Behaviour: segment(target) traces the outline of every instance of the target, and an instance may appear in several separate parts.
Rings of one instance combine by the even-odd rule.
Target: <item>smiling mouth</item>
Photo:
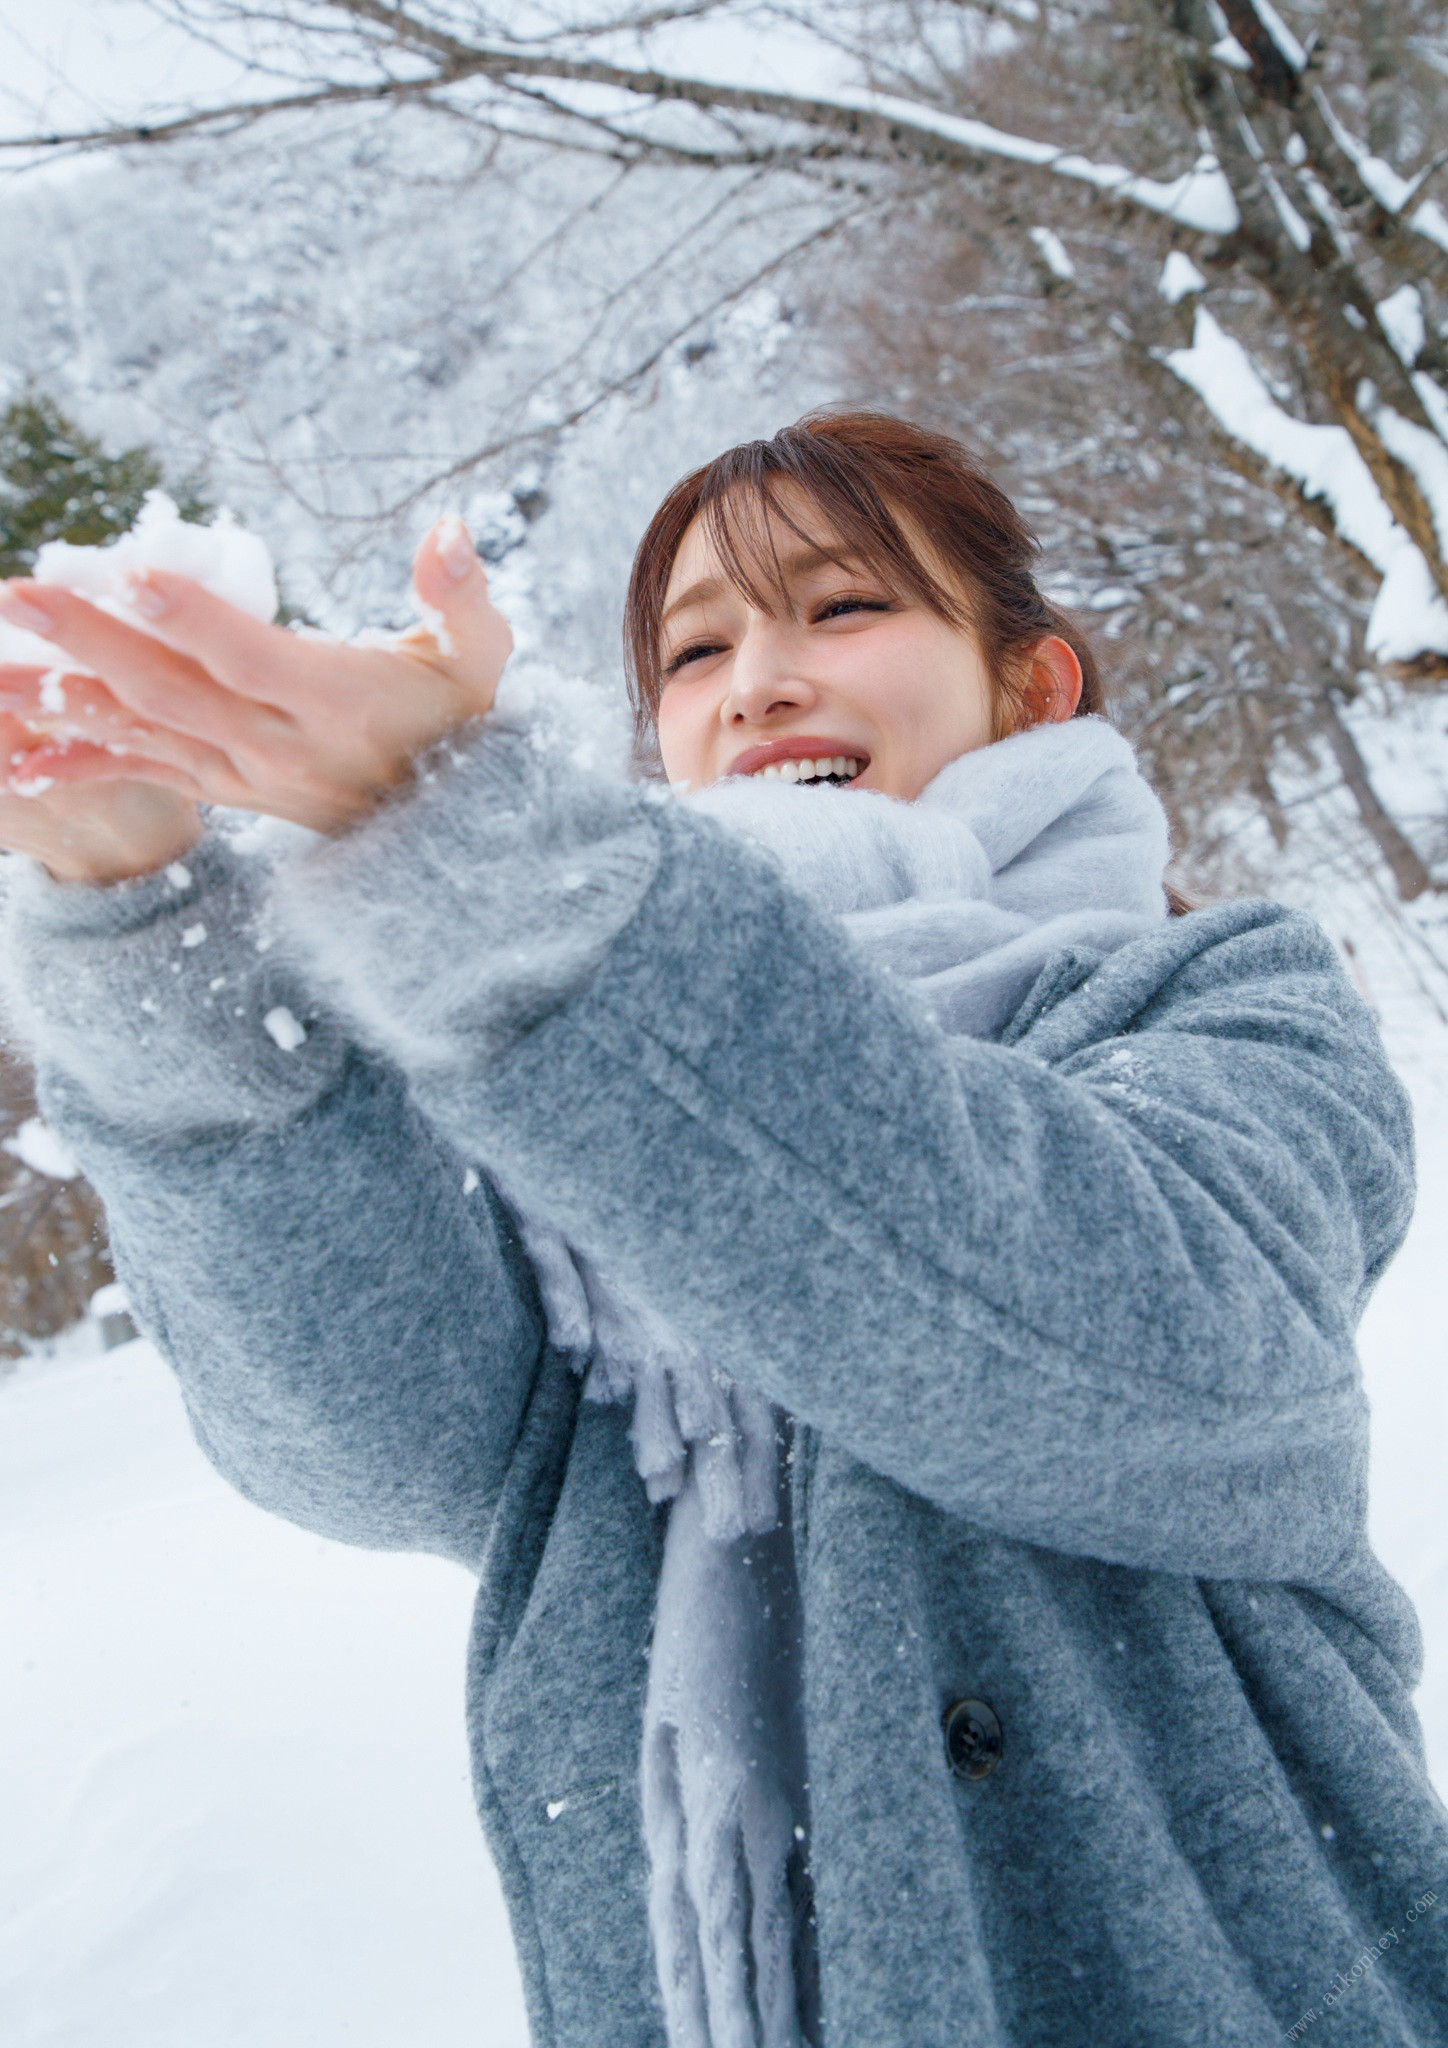
[[[830,783],[836,786],[846,786],[861,774],[866,763],[858,757],[838,755],[834,756],[769,762],[754,770],[747,779],[763,779],[805,783]]]
[[[745,779],[781,781],[793,783],[826,783],[846,787],[864,775],[870,765],[870,756],[862,749],[844,744],[832,737],[799,734],[768,741],[743,750],[725,773]]]

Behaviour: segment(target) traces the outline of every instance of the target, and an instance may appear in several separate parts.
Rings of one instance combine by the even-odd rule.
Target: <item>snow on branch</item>
[[[1314,89],[1314,98],[1338,148],[1353,165],[1367,190],[1384,210],[1395,217],[1402,214],[1434,166],[1430,165],[1411,180],[1405,179],[1389,163],[1374,154],[1344,126],[1327,97],[1320,89]],[[1406,223],[1410,228],[1448,252],[1448,216],[1436,200],[1422,202]]]
[[[1175,179],[1163,181],[1135,173],[1125,165],[1097,162],[1078,151],[1020,136],[907,97],[849,85],[803,94],[708,75],[618,63],[587,53],[534,44],[472,44],[440,31],[424,29],[402,10],[367,0],[344,0],[348,12],[386,21],[414,59],[425,46],[433,71],[361,83],[351,80],[237,104],[189,110],[172,118],[58,134],[0,137],[0,150],[92,148],[149,142],[255,121],[272,111],[299,110],[335,102],[431,96],[477,79],[504,88],[539,79],[558,87],[605,88],[648,102],[758,115],[846,134],[862,156],[880,151],[978,168],[985,158],[1030,165],[1163,216],[1190,230],[1219,236],[1234,233],[1240,218],[1229,180],[1209,152]]]
[[[1207,16],[1214,32],[1224,31],[1219,42],[1212,46],[1210,54],[1231,69],[1250,73],[1260,88],[1281,104],[1291,104],[1298,98],[1300,77],[1306,65],[1306,52],[1268,0],[1207,0]]]
[[[912,129],[959,144],[963,150],[1034,165],[1162,215],[1207,235],[1229,235],[1239,226],[1239,215],[1232,189],[1214,154],[1203,153],[1190,170],[1169,183],[1142,176],[1121,165],[1097,163],[1078,153],[1002,131],[976,119],[956,115],[892,95],[846,88],[816,102],[821,110],[860,111],[903,129]]]
[[[1307,52],[1269,0],[1251,0],[1252,8],[1282,58],[1292,71],[1300,74],[1307,68]]]
[[[1378,303],[1375,309],[1379,323],[1398,357],[1410,372],[1422,353],[1427,337],[1421,294],[1416,284],[1406,283]]]
[[[1436,433],[1407,419],[1385,404],[1370,409],[1371,423],[1390,454],[1412,472],[1429,507],[1441,550],[1448,555],[1448,448]],[[1413,381],[1431,389],[1441,401],[1442,396],[1426,377]]]
[[[1059,234],[1049,226],[1034,226],[1028,232],[1050,274],[1061,281],[1074,281],[1076,274],[1076,268]]]
[[[1207,280],[1197,266],[1185,252],[1173,249],[1165,259],[1157,287],[1158,294],[1169,304],[1175,305],[1184,297],[1207,290]]]
[[[1293,418],[1274,400],[1243,346],[1222,329],[1209,310],[1197,308],[1192,347],[1166,352],[1166,365],[1199,396],[1227,434],[1298,485],[1305,495],[1327,505],[1339,534],[1383,576],[1365,633],[1368,651],[1381,661],[1409,661],[1427,652],[1448,654],[1448,605],[1437,590],[1424,555],[1390,513],[1367,466],[1344,426],[1309,425]]]

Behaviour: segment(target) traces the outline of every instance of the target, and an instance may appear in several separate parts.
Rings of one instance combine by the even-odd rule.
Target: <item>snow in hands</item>
[[[146,620],[133,603],[134,581],[153,569],[183,574],[254,617],[270,621],[278,609],[278,593],[271,555],[264,540],[240,526],[230,511],[222,507],[208,525],[182,519],[176,503],[162,490],[149,491],[134,526],[113,541],[99,546],[52,541],[39,548],[32,574],[34,583],[67,589],[117,617],[145,629]],[[87,674],[84,664],[67,655],[64,670],[55,667],[56,649],[49,641],[0,619],[0,661],[44,667],[43,709],[64,711],[63,675]]]

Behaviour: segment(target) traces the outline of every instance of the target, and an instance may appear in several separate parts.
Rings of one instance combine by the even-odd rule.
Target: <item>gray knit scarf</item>
[[[641,1757],[643,1821],[650,1862],[650,1918],[670,2048],[802,2048],[796,1917],[807,1856],[807,1808],[779,1417],[763,1397],[729,1378],[670,1329],[665,1308],[630,1300],[538,1217],[519,1218],[540,1282],[553,1340],[587,1361],[586,1397],[634,1403],[630,1441],[650,1501],[671,1501],[654,1621]],[[910,805],[864,790],[732,779],[684,800],[768,852],[817,908],[834,916],[877,966],[908,982],[947,1036],[998,1037],[1052,952],[1071,944],[1106,952],[1145,932],[1165,917],[1166,821],[1125,740],[1099,717],[1034,728],[952,761]]]

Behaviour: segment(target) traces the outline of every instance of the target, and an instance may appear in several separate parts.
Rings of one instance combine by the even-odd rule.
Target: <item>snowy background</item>
[[[479,169],[476,136],[408,118],[243,132],[205,155],[71,160],[0,183],[0,401],[38,385],[116,448],[143,441],[268,538],[291,605],[330,628],[401,622],[409,546],[437,509],[462,509],[481,538],[522,636],[615,690],[619,598],[633,542],[662,489],[690,462],[841,395],[904,400],[912,387],[841,349],[828,260],[807,274],[772,268],[772,251],[808,237],[836,201],[810,182],[720,186],[709,177],[499,150]],[[461,1694],[470,1583],[450,1565],[346,1551],[263,1516],[223,1488],[196,1451],[165,1369],[144,1342],[105,1352],[94,1320],[0,1379],[0,2038],[17,2048],[463,2048],[522,2048],[526,2035],[512,1950],[468,1791]],[[1245,807],[1221,820],[1240,874],[1321,917],[1375,1010],[1417,1110],[1423,1191],[1411,1238],[1371,1305],[1362,1348],[1373,1411],[1373,1538],[1423,1617],[1427,1660],[1419,1703],[1437,1783],[1448,1791],[1448,1516],[1442,1508],[1448,1405],[1443,1280],[1448,1258],[1448,926],[1439,894],[1399,901],[1328,764],[1306,750],[1275,771],[1275,798],[1293,823],[1284,845]],[[160,32],[146,9],[114,0],[50,0],[44,23],[20,0],[0,0],[0,87],[62,123],[162,95],[233,90],[235,62]],[[1379,794],[1439,863],[1448,851],[1448,699],[1382,675],[1364,685],[1349,722]],[[1327,443],[1286,439],[1281,399],[1234,364],[1207,315],[1176,371],[1274,460],[1310,466]],[[1121,553],[1052,562],[1112,631],[1131,611]],[[484,445],[496,453],[452,480],[449,466]]]

